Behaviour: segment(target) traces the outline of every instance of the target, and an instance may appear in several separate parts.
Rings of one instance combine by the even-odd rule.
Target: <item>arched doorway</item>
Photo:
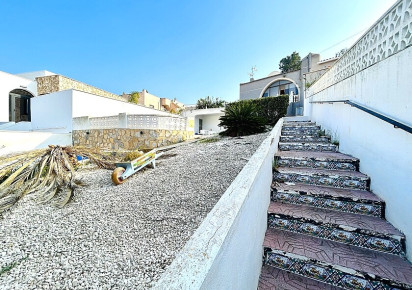
[[[261,92],[260,96],[261,98],[266,97],[275,97],[281,95],[289,95],[289,105],[287,109],[287,116],[291,116],[302,115],[303,111],[303,100],[300,99],[300,88],[294,80],[287,78],[278,78],[269,83],[265,86]]]
[[[262,90],[261,97],[272,97],[282,95],[293,95],[293,100],[292,98],[291,102],[298,102],[299,100],[299,88],[295,82],[289,79],[277,79],[269,84]]]
[[[31,104],[30,99],[34,96],[29,92],[25,90],[21,89],[15,89],[9,92],[9,121],[16,122],[27,121],[31,121]]]

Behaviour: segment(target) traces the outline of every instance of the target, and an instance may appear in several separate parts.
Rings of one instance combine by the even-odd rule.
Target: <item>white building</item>
[[[194,117],[194,128],[195,134],[201,134],[207,135],[217,133],[224,131],[224,128],[219,126],[220,121],[219,118],[224,115],[224,108],[197,109],[190,109],[190,105],[188,109],[182,113],[184,117]]]
[[[73,127],[73,118],[86,116],[93,117],[100,117],[117,115],[121,113],[141,115],[151,115],[174,116],[168,112],[126,102],[123,98],[117,95],[46,70],[19,74],[15,75],[0,71],[0,153],[45,148],[48,144],[65,145],[71,145],[71,134]]]
[[[323,75],[337,60],[337,58],[333,58],[325,60],[321,60],[319,54],[310,53],[301,60],[301,69],[299,70],[283,73],[276,71],[271,72],[267,77],[256,79],[251,78],[249,82],[240,84],[239,99],[241,100],[254,99],[265,97],[283,95],[289,95],[290,97],[289,106],[287,112],[287,116],[302,115],[303,113],[304,98],[303,98],[306,88]]]

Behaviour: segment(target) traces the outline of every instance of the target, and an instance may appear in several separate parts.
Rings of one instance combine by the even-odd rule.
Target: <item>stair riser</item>
[[[283,151],[303,151],[324,152],[338,152],[338,149],[336,145],[332,144],[324,143],[326,144],[318,144],[304,143],[300,144],[284,143],[279,143],[279,149]]]
[[[286,136],[302,135],[307,136],[316,136],[320,135],[317,133],[321,130],[317,129],[304,128],[300,128],[298,129],[282,129],[281,134],[281,135]]]
[[[282,130],[303,130],[301,129],[308,130],[320,130],[320,126],[312,125],[293,125],[285,124],[282,126]]]
[[[402,287],[402,285],[390,285],[388,281],[382,280],[377,277],[363,276],[362,273],[359,273],[350,269],[338,268],[333,265],[328,265],[322,264],[316,261],[306,259],[303,257],[296,255],[292,256],[280,251],[273,250],[269,248],[264,248],[265,253],[264,260],[266,265],[281,269],[309,278],[313,279],[339,287],[346,289],[382,289],[389,290],[394,288],[392,287]],[[409,285],[403,285],[405,288]]]
[[[283,127],[312,127],[316,126],[316,123],[312,122],[284,122],[283,125]]]
[[[381,204],[364,203],[357,201],[358,202],[353,201],[337,200],[333,199],[320,197],[288,193],[278,192],[273,192],[271,197],[272,201],[277,201],[292,204],[297,204],[311,206],[313,207],[339,211],[372,216],[383,218],[384,206]]]
[[[327,137],[321,136],[323,137],[311,136],[281,136],[280,138],[280,142],[299,142],[306,143],[310,142],[323,143],[329,143],[329,138]]]
[[[281,167],[296,168],[309,168],[320,169],[337,170],[358,171],[358,162],[354,161],[355,162],[350,162],[328,161],[319,161],[311,159],[302,159],[290,158],[280,157],[275,160],[277,166]]]
[[[386,236],[369,233],[365,233],[361,230],[348,231],[339,227],[339,225],[332,224],[320,223],[307,219],[298,219],[291,216],[270,213],[268,216],[268,226],[277,229],[291,231],[297,233],[304,234],[320,238],[334,241],[368,249],[397,255],[404,255],[403,243],[399,240]]]
[[[273,181],[282,182],[302,183],[311,185],[328,186],[339,188],[357,189],[364,190],[369,190],[370,180],[366,179],[344,176],[316,176],[304,175],[292,173],[284,173],[274,172],[273,177]]]

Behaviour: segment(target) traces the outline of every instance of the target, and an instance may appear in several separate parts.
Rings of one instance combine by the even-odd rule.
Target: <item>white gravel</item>
[[[134,175],[120,186],[114,186],[111,181],[111,171],[96,169],[80,170],[79,175],[88,186],[77,191],[72,202],[61,210],[49,204],[43,205],[34,202],[34,195],[28,196],[16,206],[0,216],[0,269],[4,269],[0,277],[0,289],[58,289],[67,288],[110,289],[145,289],[158,279],[221,196],[267,135],[266,133],[241,138],[225,138],[217,142],[207,143],[194,143],[181,146],[166,152],[164,158],[158,160],[156,169],[147,169]],[[11,270],[3,272],[12,263],[16,264]]]

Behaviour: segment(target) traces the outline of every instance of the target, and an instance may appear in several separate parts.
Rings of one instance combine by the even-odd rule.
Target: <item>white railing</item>
[[[123,113],[115,116],[97,117],[81,117],[73,118],[73,130],[105,129],[125,128],[132,129],[151,129],[156,130],[160,129],[169,130],[182,130],[180,131],[188,130],[187,125],[187,118],[179,116],[142,115],[128,115]]]
[[[318,81],[312,86],[308,97],[321,91],[389,57],[403,50],[412,44],[412,0],[399,0],[396,4],[373,25]]]
[[[106,117],[94,118],[89,118],[90,126],[90,128],[97,128],[101,129],[112,128],[116,128],[116,127],[119,123],[119,116],[110,116]]]

